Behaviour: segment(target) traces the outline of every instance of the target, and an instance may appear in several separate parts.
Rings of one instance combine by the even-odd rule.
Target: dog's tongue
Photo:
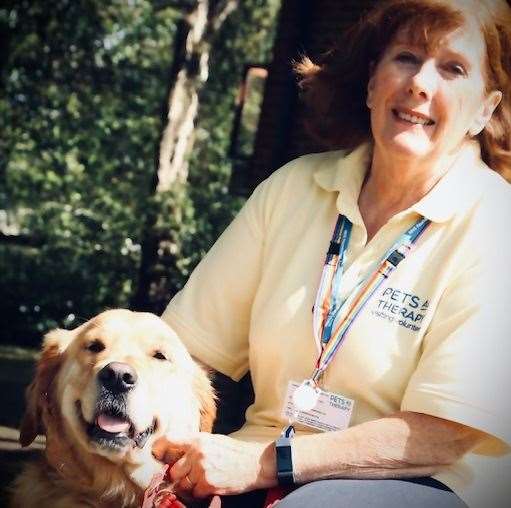
[[[96,422],[99,427],[107,432],[114,433],[129,432],[130,424],[126,421],[122,419],[110,416],[104,414],[100,414],[97,418]]]

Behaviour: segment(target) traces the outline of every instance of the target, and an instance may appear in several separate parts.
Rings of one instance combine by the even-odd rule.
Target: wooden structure
[[[242,176],[245,189],[249,192],[261,181],[284,163],[302,154],[324,150],[304,132],[295,78],[292,71],[292,62],[305,53],[313,59],[327,49],[339,35],[345,27],[357,20],[365,9],[371,6],[375,0],[282,0],[272,60],[270,66],[252,160]]]

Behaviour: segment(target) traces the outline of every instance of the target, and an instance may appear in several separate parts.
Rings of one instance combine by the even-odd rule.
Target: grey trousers
[[[329,480],[319,481],[304,485],[291,493],[278,503],[278,508],[339,508],[343,507],[352,508],[372,507],[377,508],[396,508],[400,507],[413,508],[466,508],[466,504],[455,494],[440,482],[427,478],[410,481],[404,480]]]
[[[337,479],[317,481],[301,486],[289,494],[279,502],[275,508],[407,508],[467,508],[466,504],[446,486],[431,478],[417,478],[406,480],[359,480]],[[238,496],[226,496],[222,498],[222,508],[261,508],[265,497],[265,491],[257,491]]]

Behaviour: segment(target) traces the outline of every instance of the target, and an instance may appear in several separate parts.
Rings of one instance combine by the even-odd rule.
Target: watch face
[[[292,454],[291,447],[289,442],[286,438],[287,444],[277,444],[276,449],[277,480],[280,485],[290,485],[294,484],[293,468],[292,461]]]
[[[288,470],[292,470],[291,456],[291,446],[289,444],[282,446],[277,446],[276,448],[277,462],[277,466],[280,472],[281,466],[288,466],[284,469]]]

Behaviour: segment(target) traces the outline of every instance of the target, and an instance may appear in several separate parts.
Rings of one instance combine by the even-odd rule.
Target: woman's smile
[[[409,110],[398,108],[393,108],[392,113],[397,121],[403,122],[407,124],[426,126],[431,126],[435,123],[432,119],[421,113]]]

